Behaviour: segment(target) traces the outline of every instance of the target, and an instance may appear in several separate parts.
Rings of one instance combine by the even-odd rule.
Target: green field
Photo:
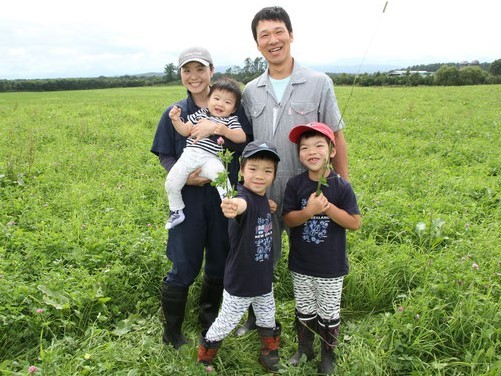
[[[168,205],[163,186],[165,172],[149,150],[159,117],[167,104],[185,95],[182,87],[166,87],[35,93],[0,93],[0,375],[27,375],[29,366],[36,366],[40,375],[204,375],[204,370],[196,364],[196,345],[199,329],[196,322],[199,281],[192,287],[184,331],[193,344],[177,352],[161,343],[160,281],[168,268],[165,251]],[[345,280],[340,341],[337,351],[338,375],[501,375],[501,311],[500,307],[501,249],[500,177],[501,169],[501,85],[453,87],[381,88],[338,87],[336,91],[347,127],[350,175],[362,213],[362,230],[348,233],[350,273]],[[310,375],[316,372],[316,362],[305,362],[296,368],[287,367],[286,360],[295,352],[294,307],[291,281],[283,258],[276,271],[275,293],[278,319],[283,327],[281,354],[284,375]],[[217,375],[243,375],[264,374],[257,361],[260,341],[254,332],[245,338],[227,337],[214,364]]]

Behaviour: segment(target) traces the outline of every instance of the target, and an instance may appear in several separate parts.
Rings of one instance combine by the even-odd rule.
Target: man
[[[342,131],[344,127],[334,91],[332,80],[325,74],[300,66],[293,58],[291,52],[291,44],[294,38],[290,17],[283,8],[275,6],[261,9],[254,17],[251,25],[254,39],[260,52],[268,64],[268,69],[263,74],[247,84],[244,90],[242,101],[248,118],[252,125],[254,139],[269,141],[277,146],[281,162],[277,173],[277,177],[270,189],[269,198],[277,203],[277,209],[273,217],[273,243],[275,266],[281,256],[281,239],[283,231],[287,229],[282,218],[282,203],[285,187],[288,179],[305,170],[298,160],[296,146],[289,142],[288,134],[295,125],[317,122],[325,123],[334,131],[337,152],[333,160],[334,170],[348,181],[347,147]],[[249,317],[245,325],[237,330],[238,337],[255,328],[255,318],[251,309],[249,309]]]

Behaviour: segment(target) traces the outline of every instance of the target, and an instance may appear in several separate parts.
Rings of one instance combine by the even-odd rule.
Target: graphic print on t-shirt
[[[327,215],[323,214],[324,215],[316,215],[304,223],[303,227],[303,231],[302,238],[305,242],[319,244],[324,242],[327,237],[327,231],[330,219]],[[301,204],[302,208],[306,207],[308,199],[302,199]]]
[[[260,262],[267,260],[271,257],[272,243],[272,227],[271,214],[267,213],[265,218],[258,218],[257,223],[255,236],[256,252],[255,257],[255,261]]]

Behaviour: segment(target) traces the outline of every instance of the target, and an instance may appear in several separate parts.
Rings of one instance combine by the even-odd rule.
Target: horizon
[[[456,62],[450,61],[445,62],[423,63],[411,64],[406,66],[402,66],[390,63],[384,64],[365,64],[361,66],[355,64],[349,65],[329,64],[315,65],[301,64],[313,69],[332,74],[373,74],[379,72],[385,73],[395,70],[407,70],[414,66],[429,65],[434,65],[438,64],[445,65],[453,64],[457,65],[472,64],[476,62],[480,64],[490,64],[497,59],[490,61],[480,61],[476,59],[469,61],[460,61]],[[90,76],[73,76],[61,77],[63,76],[45,77],[17,78],[7,79],[9,78],[0,78],[0,80],[12,81],[19,80],[46,80],[69,79],[87,79],[105,77],[143,76],[156,75],[160,76],[166,74],[162,71],[142,71],[144,72],[131,73],[101,74]],[[227,65],[215,67],[215,73],[225,73],[227,69],[236,65]],[[169,64],[167,62],[164,67]]]

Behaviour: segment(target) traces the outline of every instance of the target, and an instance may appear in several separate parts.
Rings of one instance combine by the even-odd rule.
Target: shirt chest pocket
[[[255,105],[250,108],[250,115],[252,119],[258,119],[262,118],[264,111],[265,105],[263,104],[257,104],[259,105]]]
[[[290,106],[290,116],[291,114],[293,124],[305,124],[314,121],[318,121],[318,104],[311,102],[293,102]]]

